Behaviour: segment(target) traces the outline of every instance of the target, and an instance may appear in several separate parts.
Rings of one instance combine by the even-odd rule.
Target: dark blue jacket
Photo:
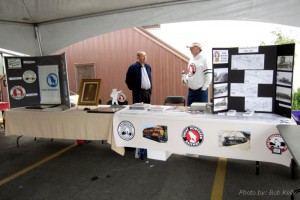
[[[128,87],[135,95],[139,95],[140,94],[141,86],[142,73],[141,70],[142,65],[138,62],[135,63],[128,67],[129,68],[126,75],[126,81],[125,81]],[[151,69],[150,65],[146,64],[145,63],[145,67],[150,81],[151,85],[150,91],[152,92],[152,84],[151,73]]]

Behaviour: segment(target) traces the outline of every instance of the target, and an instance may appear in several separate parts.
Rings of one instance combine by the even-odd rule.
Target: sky
[[[197,21],[193,22],[186,22],[165,24],[161,24],[160,28],[152,29],[147,29],[153,34],[172,46],[189,57],[191,56],[189,49],[185,46],[193,42],[199,42],[203,47],[203,52],[206,56],[208,61],[211,61],[211,49],[221,47],[251,47],[258,46],[263,42],[267,45],[273,45],[276,38],[271,32],[274,31],[281,31],[286,36],[296,39],[296,55],[299,55],[295,57],[293,84],[293,89],[295,90],[300,87],[300,33],[300,28],[296,27],[274,24],[258,22],[236,21]]]

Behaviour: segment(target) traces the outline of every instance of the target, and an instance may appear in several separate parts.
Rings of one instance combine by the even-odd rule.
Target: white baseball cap
[[[191,44],[186,46],[188,48],[197,47],[202,48],[202,45],[200,43],[196,42],[195,42]]]

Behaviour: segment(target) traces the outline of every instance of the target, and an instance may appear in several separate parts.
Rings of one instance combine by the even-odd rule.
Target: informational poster
[[[266,97],[246,97],[245,100],[245,110],[249,110],[265,112],[272,112],[272,99],[274,98]]]
[[[241,55],[232,55],[231,68],[233,70],[241,70],[260,69],[264,69],[264,54],[245,54]]]
[[[8,58],[7,61],[7,65],[8,69],[20,69],[22,68],[21,59],[19,58]]]
[[[213,50],[213,64],[221,64],[228,63],[228,50]]]
[[[234,97],[257,97],[258,95],[258,84],[247,84],[235,83],[231,83],[231,90],[230,95]]]
[[[263,84],[273,84],[273,70],[245,70],[245,78],[244,83],[248,83]]]
[[[42,66],[38,66],[39,84],[39,89],[41,97],[41,104],[61,104],[60,86],[59,79],[58,70],[58,66],[56,65],[40,65]]]

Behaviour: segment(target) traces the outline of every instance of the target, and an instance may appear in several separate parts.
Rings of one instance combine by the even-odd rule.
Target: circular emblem
[[[279,153],[284,152],[287,150],[287,146],[280,134],[273,134],[271,135],[267,138],[266,145],[270,151],[272,151],[273,153],[277,153],[281,154]]]
[[[20,100],[24,98],[26,94],[26,92],[24,88],[20,86],[16,86],[12,87],[10,91],[10,95],[13,99],[18,100]]]
[[[50,73],[47,77],[47,84],[51,87],[56,87],[58,84],[58,78],[56,74],[52,73]]]
[[[134,127],[132,123],[128,121],[122,121],[118,126],[117,130],[118,134],[122,139],[127,141],[131,140],[134,136],[135,135],[135,131]]]
[[[188,67],[188,75],[189,77],[193,76],[196,72],[196,65],[193,63],[191,63]]]
[[[27,83],[32,83],[36,81],[37,77],[35,72],[31,70],[28,70],[24,72],[23,75],[23,80]]]
[[[125,94],[121,92],[121,93],[118,94],[118,101],[123,103],[126,99],[126,98]]]
[[[191,126],[186,127],[182,132],[182,137],[184,142],[188,145],[194,147],[198,146],[202,143],[204,139],[204,135],[200,128],[191,125]]]

